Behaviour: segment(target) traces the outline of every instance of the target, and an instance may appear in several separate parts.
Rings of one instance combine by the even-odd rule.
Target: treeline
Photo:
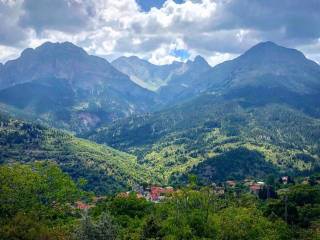
[[[97,198],[91,193],[84,191],[85,179],[75,182],[54,163],[46,162],[27,165],[17,164],[0,166],[0,239],[11,240],[21,239],[32,240],[37,239],[41,240],[62,239],[74,240],[125,239],[179,239],[183,240],[192,239],[284,239],[315,240],[320,238],[320,175],[309,178],[309,182],[281,185],[276,192],[267,195],[262,192],[257,195],[252,194],[243,189],[235,188],[227,188],[224,194],[217,194],[211,186],[199,187],[194,177],[189,179],[189,184],[176,190],[159,203],[154,203],[138,197],[134,192],[128,195],[116,195]],[[79,202],[84,206],[78,207]]]

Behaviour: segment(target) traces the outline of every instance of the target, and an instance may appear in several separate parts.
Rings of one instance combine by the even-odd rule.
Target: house
[[[236,186],[237,182],[236,184],[236,181],[232,180],[227,180],[229,181],[226,181],[227,186],[232,187],[232,188]]]
[[[151,186],[150,195],[150,199],[153,201],[158,201],[162,192],[163,192],[163,188],[161,187],[153,186],[152,188]]]
[[[250,192],[254,193],[255,194],[259,194],[259,191],[263,188],[265,184],[262,182],[256,182],[258,183],[254,183],[250,185],[249,186]]]
[[[91,206],[80,201],[77,201],[76,204],[76,208],[82,210],[86,210],[91,208],[93,206]]]
[[[169,195],[173,193],[174,193],[174,191],[173,187],[170,186],[166,187],[153,186],[149,188],[141,189],[141,191],[137,192],[129,192],[131,191],[126,192],[122,192],[117,194],[117,197],[122,198],[128,198],[131,196],[137,196],[135,197],[139,199],[143,198],[149,201],[157,202],[162,200]]]
[[[156,186],[152,186],[150,190],[150,200],[153,201],[158,202],[156,201],[162,200],[164,199],[166,195],[171,194],[175,191],[174,190],[173,188],[169,186],[170,187],[164,187],[166,188]]]

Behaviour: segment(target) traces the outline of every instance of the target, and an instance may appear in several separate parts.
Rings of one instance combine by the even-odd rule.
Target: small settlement
[[[142,189],[139,191],[134,191],[136,195],[137,198],[144,198],[149,201],[155,202],[155,203],[159,202],[163,200],[171,194],[174,193],[174,188],[170,186],[166,187],[155,186],[151,186],[144,189]],[[117,196],[122,197],[129,197],[129,195],[133,192],[127,191],[129,192],[123,192],[118,194]]]
[[[143,198],[154,203],[158,203],[164,200],[174,194],[177,190],[170,186],[163,187],[159,186],[152,186],[148,187],[136,186],[132,191],[122,192],[119,193],[115,196],[126,198],[133,195],[138,198]],[[238,186],[242,186],[250,192],[258,196],[260,191],[267,186],[265,182],[251,179],[246,179],[241,181],[232,180],[228,180],[224,182],[217,183],[212,183],[212,188],[214,193],[218,196],[223,196],[228,189],[234,189]],[[82,210],[86,210],[94,206],[96,202],[97,202],[106,198],[105,195],[101,197],[96,197],[93,201],[91,205],[89,205],[80,201],[76,202],[75,208]],[[291,183],[293,180],[288,176],[283,176],[279,178],[279,183],[285,185]],[[308,181],[308,179],[305,180]]]

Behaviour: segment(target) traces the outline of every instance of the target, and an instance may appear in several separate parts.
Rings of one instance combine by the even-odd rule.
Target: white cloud
[[[178,49],[185,49],[186,47],[185,43],[181,40],[183,39],[176,39],[176,41],[170,44],[164,44],[162,45],[154,51],[148,56],[147,57],[151,63],[155,64],[162,65],[166,64],[171,63],[174,61],[180,61],[182,60],[178,57],[170,54],[173,50]]]
[[[0,37],[0,43],[9,47],[19,46],[21,50],[26,47],[34,47],[46,41],[70,41],[86,49],[89,53],[104,56],[137,55],[158,64],[166,64],[179,59],[171,54],[173,49],[188,49],[191,58],[199,54],[203,56],[213,65],[236,56],[260,41],[273,40],[291,47],[310,47],[317,43],[313,40],[296,39],[298,34],[293,34],[290,22],[285,16],[296,16],[300,22],[310,23],[307,12],[316,11],[315,0],[310,0],[310,4],[301,5],[298,0],[284,0],[281,4],[275,0],[270,0],[269,6],[258,0],[187,0],[181,4],[177,4],[172,0],[167,0],[161,9],[153,8],[148,12],[141,11],[135,0],[59,0],[51,5],[50,13],[41,12],[41,4],[34,0],[0,0],[0,14],[2,9],[13,20],[8,22],[8,16],[0,28],[0,32],[7,38]],[[318,33],[313,31],[314,25],[301,28],[302,37],[315,35]],[[277,24],[271,19],[266,23],[266,15],[274,11]],[[307,53],[314,59],[319,59],[319,50]],[[8,38],[15,40],[18,44],[12,45]],[[296,4],[287,11],[289,2]],[[14,35],[7,29],[17,29]],[[67,16],[71,9],[70,7],[74,7],[74,12]],[[41,20],[46,16],[51,18],[47,21]],[[29,6],[40,6],[37,10]],[[62,14],[54,15],[55,10]],[[264,11],[260,10],[262,5]],[[27,6],[27,9],[20,9]]]
[[[0,45],[0,62],[5,62],[11,59],[13,59],[17,58],[20,54],[20,49],[12,47],[11,47]]]
[[[212,66],[214,66],[225,61],[231,60],[237,57],[239,55],[227,53],[221,53],[217,52],[215,53],[211,56],[207,58],[208,63]]]

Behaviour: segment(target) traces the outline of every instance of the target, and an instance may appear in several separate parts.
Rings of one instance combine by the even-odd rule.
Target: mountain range
[[[145,60],[139,58],[135,56],[128,57],[121,57],[114,60],[111,64],[117,69],[123,73],[127,74],[131,80],[143,87],[151,91],[155,91],[169,82],[173,74],[177,74],[183,71],[183,67],[185,64],[181,62],[173,62],[172,64],[162,65],[155,65]]]
[[[152,91],[159,92],[162,99],[164,95],[170,95],[160,91],[167,85],[173,82],[179,85],[179,80],[182,88],[191,80],[186,81],[186,76],[189,80],[189,78],[196,77],[202,73],[205,72],[211,68],[204,58],[200,56],[195,57],[194,61],[188,60],[186,63],[182,62],[176,62],[176,61],[171,64],[163,65],[155,65],[145,60],[141,59],[135,56],[129,57],[121,57],[113,61],[112,64],[115,68],[129,76],[131,80],[135,82],[141,86],[146,88]]]
[[[23,110],[47,121],[57,127],[61,127],[73,131],[80,132],[97,126],[102,122],[110,122],[118,118],[127,116],[133,113],[145,112],[149,110],[149,105],[153,103],[154,99],[153,93],[148,91],[131,81],[128,76],[118,71],[106,60],[98,57],[89,55],[82,49],[68,42],[62,43],[52,43],[48,42],[35,49],[28,49],[24,50],[18,59],[7,62],[0,70],[0,102],[10,105]]]
[[[0,109],[7,114],[48,125],[47,130],[51,127],[72,131],[79,136],[88,140],[76,140],[104,144],[111,151],[131,160],[129,165],[122,161],[112,161],[114,166],[121,165],[121,171],[126,171],[126,178],[136,182],[151,181],[166,184],[179,184],[184,182],[188,173],[197,174],[202,182],[223,181],[227,179],[262,178],[270,174],[302,174],[319,171],[320,163],[320,66],[307,58],[297,50],[283,47],[271,42],[263,42],[254,46],[238,57],[212,67],[201,56],[197,56],[193,61],[181,62],[158,66],[137,57],[121,57],[110,63],[104,59],[87,54],[84,50],[70,43],[46,43],[35,49],[26,49],[18,59],[10,61],[0,66]],[[101,184],[100,177],[95,172],[90,178],[90,186],[96,187]],[[84,163],[87,169],[95,165],[95,158],[90,159],[88,154],[88,163]],[[4,148],[3,152],[5,156],[12,156],[10,148]],[[9,161],[10,158],[1,156],[1,161]],[[113,171],[109,171],[111,176],[118,174]],[[102,154],[98,152],[91,152],[95,156]],[[121,186],[129,185],[120,180]],[[133,176],[129,177],[131,168]],[[15,152],[21,151],[20,147]]]

